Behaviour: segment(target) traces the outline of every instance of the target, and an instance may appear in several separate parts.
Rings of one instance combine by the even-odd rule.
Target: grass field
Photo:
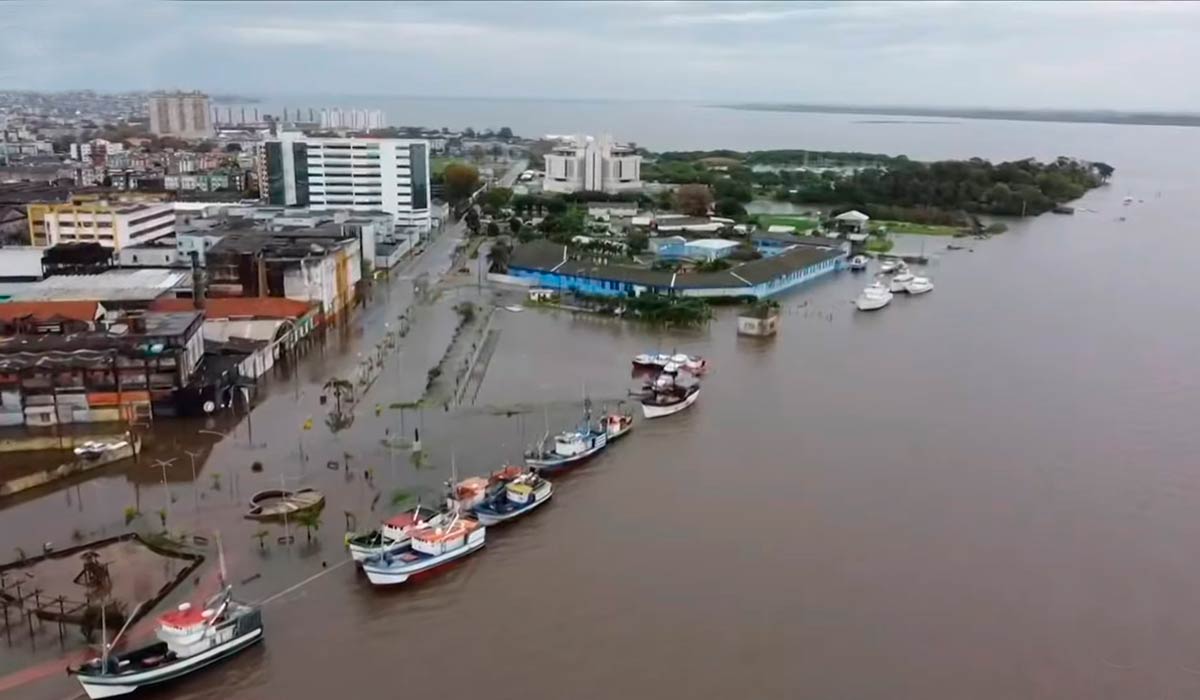
[[[449,164],[457,161],[466,162],[459,158],[445,157],[432,157],[430,161],[431,174],[441,174]]]
[[[773,225],[777,225],[792,226],[796,228],[798,233],[806,233],[817,226],[817,221],[812,219],[797,216],[785,215],[758,215],[759,226],[764,229]]]
[[[953,236],[959,229],[953,226],[919,224],[910,222],[881,220],[871,222],[872,232],[879,227],[886,227],[889,233],[941,236]]]

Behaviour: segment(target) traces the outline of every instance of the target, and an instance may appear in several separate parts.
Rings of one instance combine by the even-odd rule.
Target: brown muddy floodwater
[[[868,280],[845,272],[787,296],[781,335],[767,343],[736,338],[731,309],[702,331],[676,333],[553,312],[496,313],[500,339],[475,405],[456,412],[368,410],[396,390],[388,379],[372,390],[351,428],[333,435],[321,422],[318,385],[381,334],[382,307],[306,362],[300,383],[279,380],[253,414],[253,440],[243,419],[225,440],[196,432],[204,425],[163,424],[154,452],[180,458],[168,475],[178,527],[221,527],[235,579],[263,575],[242,587],[246,598],[265,599],[321,571],[328,572],[265,605],[266,645],[148,697],[243,700],[446,694],[450,697],[539,698],[685,697],[690,698],[1183,698],[1200,696],[1200,562],[1200,473],[1197,469],[1195,275],[1200,239],[1192,228],[1200,130],[1070,125],[1083,133],[1067,152],[1113,161],[1117,182],[1084,198],[1075,217],[1043,216],[966,250],[939,253],[929,269],[938,289],[871,314],[854,313],[850,302]],[[490,531],[487,548],[438,578],[394,590],[375,590],[343,560],[343,511],[369,521],[382,515],[394,486],[432,489],[448,475],[451,453],[461,475],[497,467],[543,431],[576,420],[583,390],[598,403],[620,399],[631,386],[628,356],[657,348],[704,354],[714,365],[698,405],[678,416],[645,424],[592,463],[558,479],[555,501],[528,519]],[[73,528],[114,533],[135,497],[155,512],[165,501],[159,470],[144,465],[106,472],[77,486],[18,502],[0,511],[0,549],[69,536]],[[250,491],[278,484],[280,478],[327,492],[323,524],[310,545],[299,530],[296,546],[257,548],[254,523],[239,518]],[[6,668],[51,668],[44,681],[9,690],[5,697],[60,699],[77,690],[46,658],[1,646]],[[421,425],[429,462],[420,468],[381,442],[402,423],[405,434]],[[206,444],[195,490],[184,449]],[[351,453],[350,473],[325,467]],[[316,430],[298,430],[306,416],[316,416]]]

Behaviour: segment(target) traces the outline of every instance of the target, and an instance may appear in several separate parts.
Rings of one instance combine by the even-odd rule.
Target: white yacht
[[[880,282],[875,282],[864,289],[855,302],[857,309],[861,311],[867,311],[879,309],[889,304],[893,297],[893,294],[887,286]]]
[[[924,294],[932,290],[934,285],[929,278],[916,276],[906,286],[905,291],[912,295]]]
[[[907,286],[916,278],[913,274],[905,270],[898,273],[892,277],[889,284],[891,293],[907,291]]]

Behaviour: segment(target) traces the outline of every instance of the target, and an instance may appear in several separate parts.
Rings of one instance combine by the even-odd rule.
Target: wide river
[[[1114,181],[1077,202],[1079,213],[1020,222],[1004,235],[937,255],[929,269],[938,289],[868,315],[849,305],[865,280],[846,272],[788,295],[781,334],[768,343],[738,339],[728,308],[703,331],[674,334],[551,312],[497,313],[500,342],[473,410],[406,417],[423,421],[432,466],[419,470],[381,450],[382,431],[400,418],[363,411],[353,428],[333,436],[321,423],[304,438],[310,466],[298,468],[298,424],[315,409],[316,387],[380,328],[374,316],[309,360],[298,386],[281,380],[254,414],[254,439],[270,446],[253,451],[245,422],[203,456],[199,515],[183,468],[172,467],[178,517],[222,524],[235,577],[264,576],[245,587],[250,598],[264,598],[329,566],[327,573],[264,607],[269,639],[263,647],[149,697],[239,700],[422,696],[513,698],[973,698],[1195,698],[1200,688],[1200,431],[1200,333],[1191,292],[1200,259],[1196,188],[1200,169],[1200,129],[956,120],[929,125],[902,118],[736,111],[680,104],[446,100],[353,101],[314,98],[289,105],[383,107],[392,123],[511,128],[521,134],[605,131],[654,149],[783,147],[904,153],[914,158],[1076,156],[1114,164]],[[522,522],[489,531],[487,549],[440,577],[403,590],[375,591],[341,559],[342,510],[363,513],[372,490],[320,465],[347,452],[378,469],[387,485],[437,484],[454,454],[460,474],[479,472],[519,457],[523,442],[576,418],[583,387],[597,401],[622,396],[631,384],[627,357],[655,347],[704,354],[714,365],[699,403],[689,413],[645,424],[584,469],[559,479],[553,504]],[[136,496],[156,508],[163,500],[158,471],[142,465],[0,510],[0,551],[67,537],[73,527],[120,531],[120,511]],[[241,494],[299,475],[331,496],[316,544],[260,551],[230,494],[233,471],[239,474]],[[47,680],[8,691],[7,697],[60,699],[76,691],[71,680],[47,673]],[[194,428],[177,431],[175,451],[201,441]],[[209,472],[227,473],[223,491],[212,491]],[[267,466],[260,475],[243,466],[256,458]]]

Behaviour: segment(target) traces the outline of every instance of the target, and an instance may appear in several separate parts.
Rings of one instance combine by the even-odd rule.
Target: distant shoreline
[[[840,105],[743,103],[718,105],[716,107],[745,111],[763,111],[921,117],[935,117],[965,119],[1048,122],[1191,127],[1200,126],[1200,114],[1172,113],[1122,112],[1092,110],[1016,110],[957,108],[845,106]]]

